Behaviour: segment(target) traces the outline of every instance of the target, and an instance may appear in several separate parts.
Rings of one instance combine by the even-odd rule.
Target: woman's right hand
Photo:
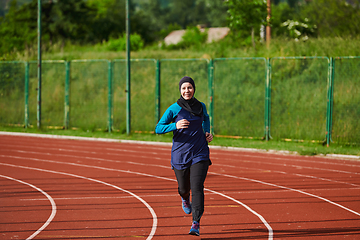
[[[176,123],[176,128],[179,129],[188,128],[188,126],[190,122],[188,120],[184,119],[180,120]]]

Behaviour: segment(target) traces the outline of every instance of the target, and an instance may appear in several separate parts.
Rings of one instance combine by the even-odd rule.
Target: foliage
[[[306,18],[305,17],[304,22],[301,22],[292,20],[288,20],[281,24],[283,25],[280,26],[286,27],[288,31],[289,36],[297,41],[300,40],[305,41],[309,39],[309,37],[313,36],[317,27],[318,26],[309,24],[309,20]]]
[[[241,31],[246,33],[250,36],[250,31],[255,28],[260,28],[260,25],[265,23],[265,20],[267,15],[267,11],[266,3],[262,0],[253,0],[249,1],[241,0],[226,0],[226,4],[228,5],[228,16],[229,26],[232,31],[236,32]]]
[[[230,29],[233,31],[233,35],[242,38],[246,38],[247,36],[251,36],[253,46],[255,49],[255,31],[257,32],[261,25],[267,25],[266,21],[267,11],[267,6],[265,0],[226,0],[226,4],[228,5],[228,20]]]
[[[48,24],[43,24],[48,27],[51,34],[54,42],[60,41],[64,41],[67,39],[72,41],[85,42],[93,40],[94,38],[91,33],[91,29],[89,24],[94,15],[94,10],[86,5],[83,1],[61,0],[52,6],[51,10],[49,15]]]
[[[271,32],[272,36],[283,36],[287,34],[287,29],[281,26],[282,24],[290,19],[292,19],[296,18],[297,14],[295,11],[295,9],[290,7],[287,3],[282,2],[276,5],[274,4],[271,5],[271,21],[270,19]]]
[[[126,46],[127,40],[126,34],[124,34],[121,38],[115,39],[110,39],[107,44],[107,49],[111,51],[124,51],[126,50]],[[130,37],[130,47],[131,51],[136,51],[141,50],[144,46],[144,41],[139,34],[131,34]]]
[[[154,45],[161,40],[173,30],[186,29],[200,24],[209,27],[224,27],[229,24],[233,38],[233,44],[237,44],[237,47],[246,47],[259,39],[260,25],[266,25],[266,5],[264,0],[186,0],[182,1],[164,0],[131,0],[130,7],[131,32],[139,34],[147,46]],[[67,0],[42,0],[42,39],[43,53],[55,46],[62,51],[67,44],[74,44],[78,46],[95,45],[114,39],[121,38],[125,31],[126,10],[124,0],[79,0],[75,1]],[[302,36],[328,38],[326,37],[343,36],[355,37],[360,35],[360,19],[358,15],[360,8],[358,1],[333,0],[314,0],[310,1],[298,0],[272,0],[271,28],[272,38],[294,36],[299,31]],[[31,55],[36,53],[37,33],[37,0],[11,0],[7,6],[5,2],[0,2],[0,14],[7,14],[0,18],[0,59],[15,59],[17,54]],[[175,49],[200,46],[197,44],[186,44]],[[309,19],[308,23],[303,19]],[[304,24],[309,24],[306,28]],[[316,24],[317,28],[313,28]]]
[[[83,1],[77,1],[64,0],[56,2],[56,4],[51,1],[42,4],[42,42],[50,44],[54,42],[67,40],[82,42],[89,40],[91,35],[89,35],[90,29],[88,24],[86,24],[91,18],[91,9],[84,5]],[[37,40],[37,0],[32,0],[29,4],[25,4],[18,8],[16,0],[11,1],[11,6],[7,15],[0,20],[0,33],[3,38],[1,42],[0,54],[8,53],[14,50],[20,50],[28,49],[34,46]]]
[[[183,0],[181,1],[168,1],[169,3],[168,11],[165,18],[167,23],[178,24],[184,29],[190,26],[194,26],[200,24],[204,24],[208,26],[224,26],[226,23],[226,17],[223,13],[227,10],[223,3],[223,0]]]
[[[0,54],[9,53],[15,49],[21,51],[31,46],[35,42],[37,34],[36,30],[37,28],[36,22],[37,16],[36,14],[32,14],[30,13],[36,11],[36,4],[29,4],[26,9],[24,6],[17,10],[17,1],[12,1],[10,5],[9,11],[6,18],[0,18],[0,33],[1,37],[0,46]]]
[[[316,24],[318,28],[318,35],[322,37],[329,36],[356,36],[360,34],[360,18],[359,16],[360,6],[359,2],[350,4],[345,0],[313,0],[303,7],[300,15],[304,18],[308,18],[312,22]]]

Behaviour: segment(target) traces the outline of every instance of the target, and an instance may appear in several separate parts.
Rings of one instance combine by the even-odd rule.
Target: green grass
[[[218,137],[215,136],[213,142],[209,145],[228,147],[246,148],[266,150],[268,151],[272,150],[279,151],[288,151],[291,153],[297,153],[301,155],[310,155],[308,156],[318,155],[335,154],[360,156],[360,150],[359,146],[353,145],[346,145],[332,144],[328,147],[319,142],[297,142],[277,141],[273,140],[267,141],[261,140]],[[38,129],[36,128],[10,127],[0,126],[0,131],[30,133],[45,134],[69,136],[73,136],[97,138],[105,138],[123,140],[151,141],[156,142],[172,142],[172,135],[171,133],[160,135],[149,133],[133,133],[129,135],[116,132],[91,131],[77,130]]]
[[[256,48],[242,45],[240,41],[235,41],[229,38],[217,43],[197,45],[186,49],[178,50],[163,50],[159,48],[157,44],[145,47],[143,50],[131,52],[131,58],[136,59],[142,59],[146,58],[157,59],[190,58],[201,58],[246,57],[275,57],[298,56],[326,56],[330,57],[341,56],[360,56],[360,37],[352,38],[324,38],[310,39],[305,42],[296,42],[290,39],[276,38],[271,39],[271,43],[268,49],[265,43],[257,43]],[[87,59],[126,59],[126,51],[109,51],[106,45],[67,45],[63,48],[58,44],[53,44],[51,48],[43,52],[42,57],[43,60],[64,60]],[[37,60],[37,52],[36,48],[31,48],[25,52],[17,52],[11,55],[11,60]]]

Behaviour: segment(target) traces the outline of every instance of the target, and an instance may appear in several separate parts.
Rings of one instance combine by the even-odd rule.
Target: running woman
[[[179,90],[181,95],[179,99],[167,109],[155,128],[156,134],[163,134],[173,131],[173,141],[171,153],[171,165],[176,177],[178,185],[178,192],[181,197],[183,210],[187,214],[192,213],[192,226],[188,234],[200,236],[200,220],[204,212],[204,182],[207,175],[208,169],[211,164],[209,156],[209,149],[208,145],[213,139],[210,129],[209,117],[204,103],[200,102],[194,97],[195,89],[195,85],[194,81],[191,77],[185,76],[179,81]],[[191,202],[190,199],[190,189],[191,191]]]

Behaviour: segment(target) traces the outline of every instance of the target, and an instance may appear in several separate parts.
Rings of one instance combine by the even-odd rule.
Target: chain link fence
[[[18,125],[26,127],[34,127],[39,120],[37,95],[41,92],[41,127],[76,128],[92,131],[117,131],[125,134],[130,121],[131,132],[153,132],[155,125],[166,109],[180,97],[178,82],[184,76],[191,76],[196,82],[195,97],[206,104],[210,116],[212,131],[215,135],[283,140],[290,139],[357,144],[360,143],[358,119],[360,119],[359,95],[360,57],[293,57],[283,58],[279,57],[269,59],[259,58],[174,59],[131,59],[131,79],[130,86],[126,84],[126,60],[74,60],[69,62],[61,61],[42,61],[42,90],[38,91],[37,62],[0,62],[0,125]],[[128,86],[130,91],[130,109],[127,109],[127,93]],[[131,114],[127,118],[128,110]]]
[[[24,125],[25,97],[25,83],[25,62],[0,62],[0,124],[20,125]]]
[[[261,138],[265,136],[264,122],[265,116],[265,102],[266,58],[234,58],[232,59],[214,59],[214,131],[216,134],[225,135]]]
[[[329,59],[325,58],[316,58],[318,57],[308,58],[271,58],[271,137],[275,139],[296,139],[324,141],[326,136],[327,104],[328,80],[328,75]]]
[[[334,67],[336,71],[334,71],[333,91],[332,114],[333,118],[332,123],[332,134],[331,136],[333,141],[344,144],[351,143],[360,143],[360,127],[359,123],[360,115],[360,57],[339,57],[334,59]]]

